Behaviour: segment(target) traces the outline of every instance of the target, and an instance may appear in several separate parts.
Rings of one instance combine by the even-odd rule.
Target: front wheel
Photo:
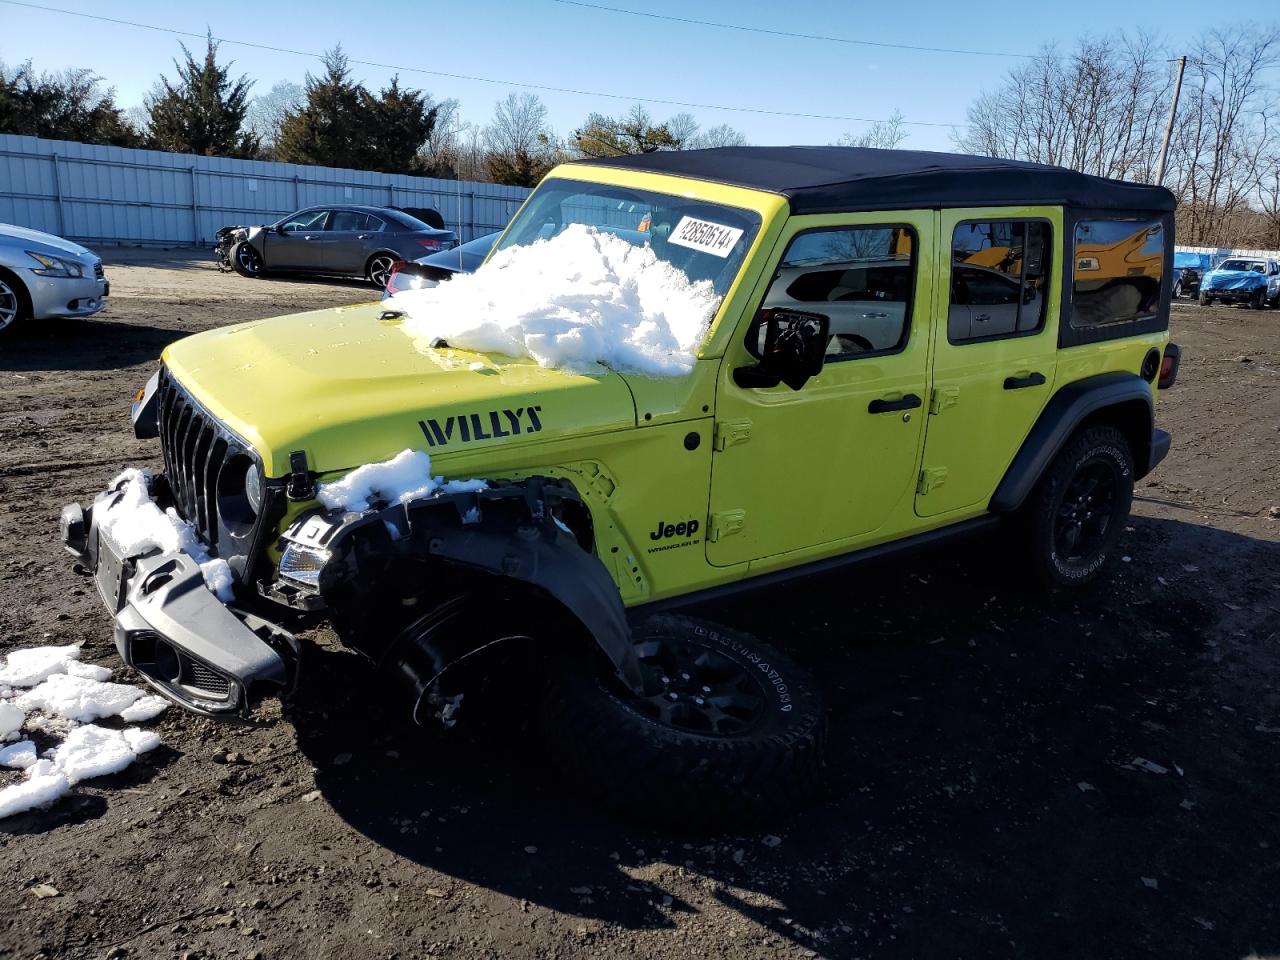
[[[784,655],[749,635],[683,616],[656,615],[633,628],[633,643],[643,673],[644,693],[634,693],[579,658],[569,658],[553,669],[545,719],[547,736],[562,767],[588,791],[631,817],[685,829],[724,831],[794,815],[817,791],[825,763],[825,720],[820,696],[811,680]]]
[[[1172,299],[1176,300],[1182,297],[1182,286],[1181,281],[1176,281],[1172,291]]]
[[[1252,309],[1261,310],[1265,308],[1265,289],[1259,288],[1250,295],[1249,304]]]
[[[1107,564],[1131,507],[1135,474],[1130,447],[1124,434],[1113,426],[1093,426],[1074,436],[1049,467],[1024,508],[1023,535],[1030,568],[1041,581],[1051,586],[1078,586],[1094,580]]]
[[[1198,301],[1201,306],[1212,305],[1214,298],[1202,292],[1199,295]]]
[[[264,263],[261,256],[255,248],[245,240],[236,243],[231,250],[230,255],[231,264],[236,273],[247,278],[261,278],[264,273]]]
[[[15,280],[0,274],[0,336],[10,332],[31,313],[25,289]]]

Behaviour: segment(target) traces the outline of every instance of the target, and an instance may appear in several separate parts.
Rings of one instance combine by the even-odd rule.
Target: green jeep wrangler
[[[132,407],[136,435],[160,440],[164,474],[127,472],[89,507],[65,507],[62,540],[92,574],[113,617],[119,654],[165,696],[204,715],[246,715],[259,697],[290,691],[301,647],[287,626],[322,617],[399,688],[414,719],[454,722],[490,648],[518,639],[547,664],[543,715],[568,766],[620,805],[682,820],[739,821],[792,805],[814,786],[823,766],[823,714],[816,686],[785,656],[755,638],[669,612],[680,605],[838,568],[1007,522],[1016,530],[1030,569],[1049,585],[1083,584],[1103,571],[1130,508],[1134,483],[1167,455],[1171,437],[1153,425],[1156,390],[1173,384],[1180,354],[1168,340],[1174,198],[1167,190],[1033,164],[923,152],[794,147],[668,152],[560,165],[539,185],[504,232],[495,250],[538,243],[576,224],[626,239],[714,290],[717,306],[686,373],[659,377],[598,366],[586,374],[405,337],[399,312],[374,302],[206,331],[171,345]],[[389,488],[415,461],[447,477],[486,481]],[[366,494],[340,502],[324,492],[344,480]]]

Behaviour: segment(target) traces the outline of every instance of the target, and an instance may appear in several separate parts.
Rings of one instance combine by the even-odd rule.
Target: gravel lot
[[[380,690],[358,660],[318,635],[295,703],[261,726],[218,724],[169,710],[156,725],[165,744],[123,773],[83,784],[51,810],[0,821],[0,957],[567,957],[1240,957],[1280,953],[1280,758],[1280,499],[1280,312],[1177,305],[1172,332],[1185,351],[1179,385],[1162,400],[1159,419],[1175,436],[1171,458],[1141,485],[1120,563],[1107,583],[1079,595],[1027,596],[996,545],[979,544],[754,597],[704,613],[780,644],[821,678],[832,712],[835,769],[829,798],[775,834],[706,839],[663,836],[616,822],[564,793],[516,725],[503,748],[411,728],[382,706]],[[92,321],[45,324],[0,346],[0,647],[82,641],[86,660],[115,666],[107,612],[56,542],[60,505],[90,498],[125,464],[158,464],[158,446],[132,439],[126,409],[166,342],[216,325],[370,298],[364,285],[223,277],[203,256],[107,252],[110,310]],[[58,897],[32,896],[34,884],[55,886]]]

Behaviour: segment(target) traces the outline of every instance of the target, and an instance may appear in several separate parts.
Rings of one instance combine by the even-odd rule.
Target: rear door
[[[326,272],[356,275],[363,275],[367,259],[376,241],[376,234],[384,228],[380,219],[358,211],[336,210],[329,224],[324,243],[323,261]]]
[[[943,210],[941,214],[938,270],[943,319],[934,329],[933,385],[929,402],[923,463],[916,494],[916,514],[931,516],[984,506],[1051,395],[1056,369],[1058,320],[1063,262],[1060,211],[1051,208]]]
[[[797,391],[783,385],[760,388],[738,386],[733,369],[751,364],[760,347],[758,325],[740,331],[724,357],[717,389],[707,556],[712,565],[724,566],[838,542],[877,530],[891,518],[898,504],[910,508],[923,431],[923,403],[927,393],[929,329],[932,318],[935,215],[932,211],[896,211],[891,214],[849,214],[792,218],[778,242],[776,267],[764,276],[756,295],[761,310],[786,308],[828,315],[832,322],[824,369]]]
[[[266,267],[270,269],[308,270],[317,271],[322,268],[322,252],[326,225],[332,210],[312,210],[300,211],[282,224],[282,232],[272,232],[267,234],[264,242]]]

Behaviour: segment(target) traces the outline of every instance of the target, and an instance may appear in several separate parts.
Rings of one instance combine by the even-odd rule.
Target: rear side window
[[[1159,220],[1116,220],[1090,219],[1078,221],[1075,226],[1074,241],[1071,324],[1078,328],[1145,320],[1156,316],[1159,306],[1162,275],[1165,258],[1165,232]]]
[[[895,352],[903,348],[907,338],[915,276],[917,240],[910,226],[848,226],[810,231],[797,235],[788,247],[763,302],[761,310],[791,309],[824,314],[830,318],[830,336],[826,353],[827,362]],[[763,324],[755,324],[747,345],[758,357],[764,336]]]
[[[354,231],[366,229],[370,218],[367,214],[354,211],[335,211],[329,229],[335,231]]]
[[[953,344],[983,341],[1036,333],[1043,328],[1048,290],[1048,269],[1050,261],[1050,225],[1042,221],[992,220],[962,222],[956,226],[952,236],[950,298],[948,317],[948,339]]]

